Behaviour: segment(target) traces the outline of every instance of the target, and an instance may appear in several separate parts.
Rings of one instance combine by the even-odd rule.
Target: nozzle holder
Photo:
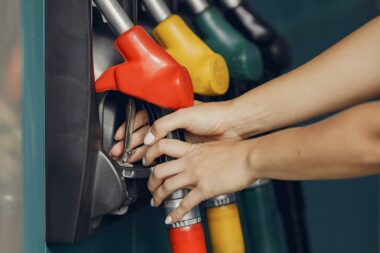
[[[143,4],[144,6],[148,11],[151,15],[154,20],[158,23],[162,22],[170,16],[172,15],[172,13],[169,8],[163,0],[143,0]]]
[[[217,197],[207,200],[202,204],[207,208],[217,207],[231,204],[236,202],[236,195],[234,194],[224,194],[226,195],[221,195]]]

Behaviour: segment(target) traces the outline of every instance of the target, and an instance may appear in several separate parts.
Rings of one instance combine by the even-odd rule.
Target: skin
[[[157,206],[171,193],[179,189],[187,188],[192,189],[178,207],[167,218],[167,223],[173,223],[181,219],[185,213],[203,200],[223,194],[238,191],[247,187],[258,178],[267,178],[293,180],[350,178],[371,175],[380,172],[380,102],[375,102],[362,104],[358,104],[380,96],[380,18],[377,17],[320,55],[296,69],[257,88],[231,101],[215,103],[199,104],[191,108],[182,109],[156,121],[145,136],[145,157],[142,152],[132,157],[131,162],[143,158],[145,165],[151,165],[157,157],[163,154],[178,158],[176,160],[157,165],[149,179],[148,186],[153,195],[152,205]],[[345,110],[332,117],[317,123],[303,127],[286,129],[254,139],[246,140],[247,138],[273,130],[286,127],[337,110]],[[163,139],[169,132],[178,128],[185,129],[188,143],[172,140]],[[110,151],[115,156],[120,155],[122,151],[115,147]],[[142,131],[138,134],[141,142]],[[125,136],[119,135],[121,141]]]

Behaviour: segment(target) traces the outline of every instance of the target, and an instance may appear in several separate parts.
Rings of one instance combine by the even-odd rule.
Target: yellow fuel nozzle
[[[228,90],[229,84],[229,74],[227,64],[222,56],[212,51],[187,25],[178,15],[172,15],[163,1],[159,0],[144,0],[144,4],[157,22],[159,24],[153,29],[153,34],[161,45],[175,60],[188,69],[193,83],[194,92],[201,95],[211,96],[222,95]]]
[[[235,201],[227,204],[211,204],[209,203],[205,205],[210,205],[206,208],[207,224],[211,243],[212,253],[244,253],[245,249],[242,229],[241,226],[238,207]],[[214,203],[217,199],[216,197]],[[222,196],[218,197],[221,198]]]

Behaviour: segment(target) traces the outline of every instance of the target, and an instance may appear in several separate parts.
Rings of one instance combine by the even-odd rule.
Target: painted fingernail
[[[155,207],[153,198],[151,198],[150,203],[151,207]]]
[[[165,224],[167,225],[172,223],[172,221],[173,221],[171,216],[169,215],[168,215],[165,220]]]
[[[150,132],[152,131],[147,131],[149,132],[145,135],[144,139],[144,143],[145,145],[149,145],[153,143],[155,139],[155,136]]]
[[[142,161],[143,166],[146,166],[145,159],[143,156]]]
[[[153,173],[155,167],[153,166],[149,168],[151,173]]]

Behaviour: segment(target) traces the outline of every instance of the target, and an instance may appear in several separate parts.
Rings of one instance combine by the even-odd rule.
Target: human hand
[[[145,110],[141,110],[136,113],[133,132],[131,140],[131,147],[134,151],[128,157],[128,162],[131,163],[141,160],[144,155],[146,150],[148,147],[143,144],[144,137],[150,127],[148,123],[148,116]],[[118,142],[110,149],[110,155],[115,158],[119,157],[123,154],[124,148],[124,143],[126,127],[125,121],[119,128],[116,132],[114,139]]]
[[[169,215],[165,221],[167,224],[177,222],[190,210],[204,200],[224,194],[238,191],[245,188],[255,181],[255,176],[249,165],[249,151],[247,141],[222,141],[194,144],[183,142],[178,140],[166,139],[161,139],[148,149],[144,157],[144,165],[151,165],[156,158],[162,155],[167,155],[178,159],[163,163],[155,166],[148,182],[148,187],[153,196],[151,201],[151,205],[157,207],[172,193],[178,190],[186,188],[191,190],[185,197],[177,208]]]
[[[209,103],[204,103],[198,102],[192,107],[179,110],[168,115],[156,121],[149,132],[148,121],[148,117],[146,111],[141,111],[136,114],[135,127],[135,132],[132,136],[132,148],[136,148],[135,152],[130,157],[128,161],[132,163],[141,160],[147,148],[144,144],[149,145],[158,140],[165,137],[169,132],[178,129],[184,129],[186,141],[192,143],[200,143],[219,140],[240,140],[242,139],[237,130],[232,128],[229,123],[233,121],[233,112],[231,108],[230,102]],[[115,138],[119,142],[111,149],[110,153],[113,157],[117,157],[121,156],[124,148],[125,128],[125,123],[116,131]]]

